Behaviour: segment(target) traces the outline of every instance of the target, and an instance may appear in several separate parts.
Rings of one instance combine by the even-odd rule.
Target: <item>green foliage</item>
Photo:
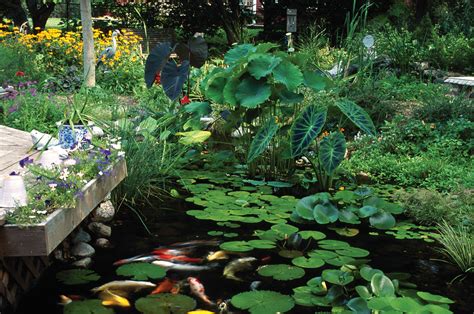
[[[320,133],[326,121],[327,109],[323,107],[319,107],[315,105],[310,105],[303,110],[292,125],[291,138],[291,147],[293,156],[298,156],[302,155],[305,151],[316,138]]]
[[[0,44],[0,84],[9,83],[18,83],[20,79],[27,78],[32,81],[34,80],[38,81],[42,79],[43,75],[38,70],[36,64],[35,56],[26,49],[17,43],[9,45]],[[19,77],[15,76],[18,71],[24,72],[25,77]]]
[[[156,265],[145,263],[130,263],[132,264],[121,265],[116,271],[117,275],[132,277],[133,280],[137,280],[158,279],[163,278],[166,274],[166,269]]]
[[[236,295],[232,297],[231,302],[234,306],[240,309],[244,309],[248,310],[252,314],[261,314],[281,312],[282,313],[286,312],[290,310],[294,307],[293,299],[289,296],[281,294],[277,292],[271,291],[251,291],[249,292],[244,292]]]
[[[188,296],[180,294],[161,293],[151,295],[138,299],[135,304],[135,308],[141,313],[148,314],[184,314],[192,310],[196,307],[196,301],[192,298]]]
[[[114,310],[106,307],[102,305],[102,300],[97,300],[91,299],[93,300],[75,301],[71,302],[64,307],[64,314],[81,314],[85,313],[96,314],[113,314]]]
[[[87,283],[94,282],[100,279],[100,276],[92,270],[78,269],[73,269],[69,270],[65,270],[57,273],[56,278],[63,283],[67,285],[74,285],[83,284]]]
[[[271,277],[276,280],[285,281],[296,279],[303,277],[305,273],[304,269],[290,265],[282,264],[273,264],[271,265],[266,265],[259,268],[258,273],[259,275],[267,277]]]

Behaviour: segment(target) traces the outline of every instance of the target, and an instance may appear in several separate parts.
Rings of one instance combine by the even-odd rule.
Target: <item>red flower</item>
[[[158,72],[155,76],[154,83],[158,85],[161,83],[161,77],[159,73]]]
[[[183,97],[180,101],[181,105],[185,105],[190,103],[191,102],[188,96],[187,95]]]
[[[17,71],[19,72],[16,72],[15,76],[20,77],[26,76],[24,75],[26,74],[22,71]]]

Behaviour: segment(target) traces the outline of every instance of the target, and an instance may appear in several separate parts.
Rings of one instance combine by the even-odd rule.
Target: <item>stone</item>
[[[108,222],[112,220],[115,214],[115,209],[111,201],[107,200],[107,201],[103,202],[95,209],[94,209],[91,220],[97,222]]]
[[[104,238],[97,238],[95,242],[95,246],[96,248],[100,248],[104,249],[107,248],[111,248],[112,246],[111,242],[108,239]]]
[[[72,240],[73,243],[75,244],[81,242],[86,242],[86,243],[91,241],[91,237],[90,234],[85,231],[81,228],[79,230],[74,236]]]
[[[53,253],[54,259],[55,259],[59,261],[64,262],[65,260],[64,255],[63,257],[63,253],[61,249],[57,249],[53,251]]]
[[[93,222],[88,225],[89,230],[93,232],[96,236],[100,237],[109,238],[111,235],[111,231],[112,233],[111,227],[99,222]]]
[[[84,242],[79,242],[72,247],[71,254],[78,257],[89,257],[95,254],[95,249],[90,245]]]
[[[83,268],[89,268],[92,263],[92,259],[89,257],[88,257],[75,261],[76,262],[72,263],[72,266]]]

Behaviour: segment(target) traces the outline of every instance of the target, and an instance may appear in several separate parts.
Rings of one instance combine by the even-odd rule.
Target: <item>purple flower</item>
[[[45,200],[45,202],[44,202],[46,206],[50,206],[51,204],[51,200]]]
[[[100,149],[101,154],[102,153],[107,157],[111,155],[111,151],[108,149]]]
[[[17,111],[19,107],[17,106],[19,105],[15,105],[11,106],[8,110],[8,113],[11,114]]]
[[[37,89],[35,88],[31,88],[30,91],[30,95],[34,97],[38,96],[37,95]]]
[[[40,200],[42,196],[39,194],[35,196],[35,200]]]
[[[9,174],[11,176],[18,176],[19,174],[19,172],[16,172],[14,171]]]
[[[19,161],[19,166],[20,164],[21,168],[25,168],[28,164],[32,164],[33,163],[33,159],[32,159],[27,156],[23,159]]]

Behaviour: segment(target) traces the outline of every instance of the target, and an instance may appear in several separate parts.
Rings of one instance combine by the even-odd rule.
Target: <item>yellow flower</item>
[[[341,191],[345,190],[344,186],[340,186],[342,187],[339,187],[340,192]]]

